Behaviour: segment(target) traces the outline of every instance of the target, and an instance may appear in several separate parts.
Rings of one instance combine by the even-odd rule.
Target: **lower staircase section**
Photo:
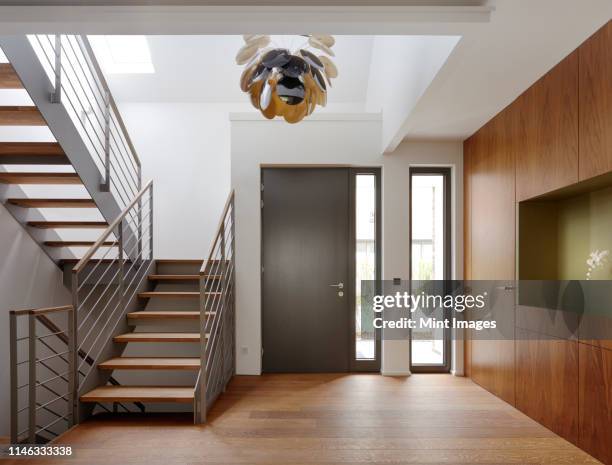
[[[197,373],[200,369],[200,349],[199,272],[203,262],[199,260],[158,260],[155,265],[155,271],[147,277],[154,289],[139,293],[139,299],[142,309],[126,314],[126,321],[131,330],[113,337],[113,341],[123,355],[102,361],[96,366],[99,371],[111,373],[120,380],[122,386],[103,386],[94,388],[80,397],[82,403],[111,404],[122,402],[141,402],[145,404],[193,404]],[[176,278],[182,276],[198,276],[197,280]],[[173,408],[166,406],[165,410]]]

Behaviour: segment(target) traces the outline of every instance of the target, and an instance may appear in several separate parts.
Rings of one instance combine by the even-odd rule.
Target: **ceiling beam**
[[[467,24],[481,24],[489,22],[493,7],[477,5],[457,6],[457,4],[437,6],[399,5],[395,2],[389,6],[375,2],[377,6],[357,5],[349,6],[346,0],[335,0],[341,5],[312,5],[274,6],[233,5],[227,6],[173,6],[153,5],[141,6],[135,5],[119,6],[22,6],[0,6],[0,25],[4,34],[43,33],[132,34],[228,34],[258,33],[279,34],[310,34],[314,31],[341,34],[455,34],[460,33]],[[352,0],[364,4],[365,0]],[[50,5],[42,1],[40,5]]]

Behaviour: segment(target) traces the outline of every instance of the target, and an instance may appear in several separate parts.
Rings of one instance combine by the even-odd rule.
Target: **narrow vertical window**
[[[355,262],[356,293],[355,298],[355,352],[357,360],[372,360],[376,358],[376,336],[373,324],[373,308],[368,304],[371,300],[362,295],[362,290],[369,286],[362,286],[362,281],[369,281],[373,283],[376,279],[377,270],[376,249],[376,222],[377,218],[376,211],[376,175],[368,173],[356,174],[355,185],[355,237],[356,241]]]
[[[411,173],[411,262],[410,267],[413,293],[422,281],[442,281],[450,279],[450,212],[449,207],[450,191],[450,170],[446,168],[412,168]],[[411,365],[414,371],[447,371],[450,365],[450,350],[448,329],[416,329],[411,331]],[[432,317],[442,321],[445,312],[444,308],[428,309],[417,309],[413,318]],[[444,283],[439,283],[440,289]]]

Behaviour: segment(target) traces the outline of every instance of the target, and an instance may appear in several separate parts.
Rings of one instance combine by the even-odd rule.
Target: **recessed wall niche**
[[[581,185],[544,197],[519,203],[518,260],[519,280],[612,280],[612,186],[597,186]],[[597,254],[601,259],[598,266],[589,266],[587,261]]]

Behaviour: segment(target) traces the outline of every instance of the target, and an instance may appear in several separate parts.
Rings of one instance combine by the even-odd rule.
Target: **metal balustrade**
[[[101,190],[112,193],[122,210],[142,188],[141,164],[104,76],[99,66],[87,36],[71,35],[29,35],[28,39],[47,74],[53,86],[50,96],[51,102],[64,104],[70,117],[99,169],[101,178]]]
[[[91,366],[84,361],[76,362],[80,375],[74,382],[73,391],[79,395],[85,380],[89,377],[104,351],[115,327],[124,320],[127,306],[135,297],[141,284],[145,279],[153,259],[153,182],[149,181],[120,214],[108,227],[72,270],[72,287],[73,305],[75,310],[73,324],[76,329],[77,336],[73,341],[72,353],[84,352],[94,361]],[[108,241],[112,244],[103,254],[99,253]],[[77,409],[77,401],[73,407]]]
[[[201,344],[200,369],[196,383],[194,401],[194,423],[205,423],[207,412],[213,403],[223,391],[235,373],[235,290],[234,194],[232,190],[227,201],[207,260],[203,263],[200,273],[200,324]]]
[[[51,331],[42,318],[50,321],[54,320],[67,328],[68,339],[75,337],[72,325],[73,306],[63,306],[49,308],[10,311],[10,375],[11,443],[27,442],[32,443],[45,442],[59,435],[74,423],[70,385],[75,367],[70,345],[62,341],[59,336],[63,331]]]

